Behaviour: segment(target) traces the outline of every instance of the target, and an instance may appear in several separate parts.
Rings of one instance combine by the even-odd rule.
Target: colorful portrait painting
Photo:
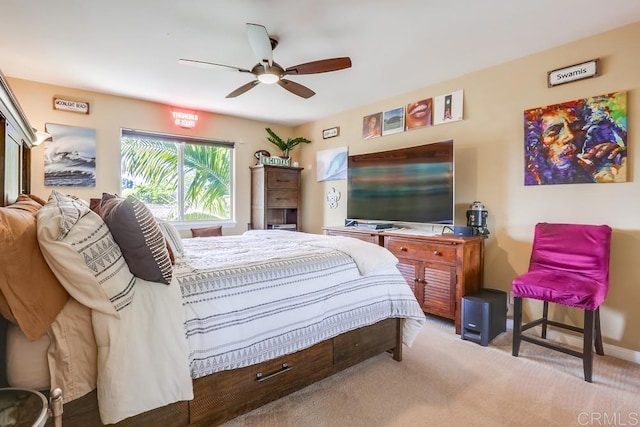
[[[524,185],[544,185],[555,184],[627,182],[627,95],[625,91],[606,94],[554,105],[529,109],[524,112],[525,176]]]

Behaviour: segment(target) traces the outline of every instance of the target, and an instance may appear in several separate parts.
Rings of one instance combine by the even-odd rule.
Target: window
[[[121,139],[121,158],[122,192],[123,197],[131,195],[144,202],[157,218],[175,222],[214,221],[228,221],[233,219],[232,180],[232,164],[234,143],[230,142],[200,139],[175,135],[155,134],[146,132],[123,129]]]

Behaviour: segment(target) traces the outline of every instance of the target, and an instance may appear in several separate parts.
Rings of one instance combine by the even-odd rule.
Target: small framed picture
[[[437,125],[449,122],[458,121],[463,119],[463,91],[461,90],[451,93],[434,97],[434,115],[433,124]]]
[[[362,137],[364,140],[373,138],[381,136],[382,111],[377,113],[373,114],[363,117],[363,124]]]
[[[387,135],[402,132],[404,131],[405,123],[404,124],[405,114],[405,107],[400,107],[390,110],[384,111],[383,116],[382,131],[382,135]]]
[[[433,102],[432,98],[427,98],[407,104],[405,114],[405,125],[407,130],[409,130],[432,125],[432,106]]]
[[[323,130],[323,139],[326,139],[338,136],[340,128],[338,127],[335,127],[331,128]]]

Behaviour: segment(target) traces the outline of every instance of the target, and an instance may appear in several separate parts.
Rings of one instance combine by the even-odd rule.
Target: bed
[[[424,316],[409,287],[395,266],[398,261],[386,249],[356,239],[276,230],[252,230],[240,236],[206,237],[180,240],[175,229],[139,213],[145,209],[138,201],[114,197],[116,206],[134,217],[118,224],[110,214],[92,212],[87,203],[54,190],[46,203],[39,201],[40,207],[23,195],[16,204],[30,205],[35,213],[38,247],[47,266],[69,295],[47,328],[46,355],[50,388],[61,387],[65,397],[63,420],[65,426],[119,425],[214,426],[385,351],[398,362],[402,359],[402,345],[410,345],[424,323]],[[132,272],[144,265],[137,255],[145,249],[158,259],[173,255],[173,262],[168,268],[165,261],[152,263],[153,271]],[[156,236],[160,233],[162,245],[152,246],[148,234],[142,249],[131,245],[139,231]],[[12,337],[18,328],[29,331],[24,321],[10,327]],[[16,289],[0,282],[0,290],[10,295]],[[138,230],[118,229],[133,222],[138,225]]]

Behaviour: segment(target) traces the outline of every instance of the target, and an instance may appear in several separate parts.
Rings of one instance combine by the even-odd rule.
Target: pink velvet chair
[[[611,228],[605,225],[590,225],[538,223],[535,227],[535,232],[531,257],[528,272],[515,278],[511,284],[514,298],[513,356],[518,356],[521,341],[526,341],[568,354],[583,359],[584,380],[592,383],[593,350],[595,345],[597,354],[604,355],[600,326],[599,307],[604,301],[609,287],[609,264]],[[584,311],[584,324],[582,328],[548,319],[548,302],[578,308]],[[581,333],[583,337],[583,347],[581,352],[547,339],[547,326],[553,326]],[[522,324],[522,298],[536,299],[544,301],[542,318]],[[541,339],[522,332],[538,325],[542,326]]]

